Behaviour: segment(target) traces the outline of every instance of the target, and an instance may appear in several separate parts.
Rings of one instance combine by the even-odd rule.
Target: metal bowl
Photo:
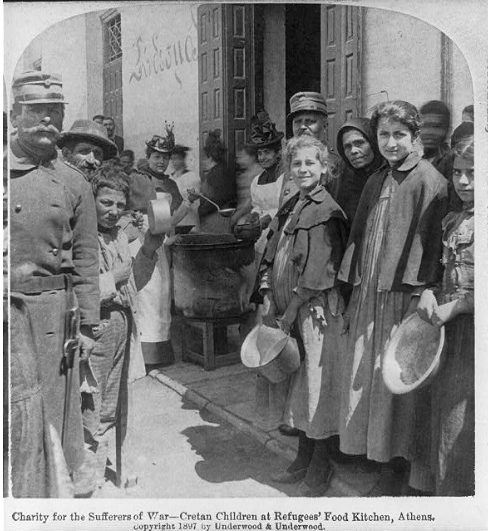
[[[382,374],[385,385],[393,394],[404,394],[429,384],[439,370],[445,337],[444,327],[438,328],[422,320],[415,312],[401,323],[388,344],[382,363]]]
[[[241,361],[245,366],[258,373],[272,383],[278,383],[283,381],[300,368],[300,354],[296,340],[285,334],[282,330],[268,327],[264,323],[253,328],[244,341],[241,348]]]

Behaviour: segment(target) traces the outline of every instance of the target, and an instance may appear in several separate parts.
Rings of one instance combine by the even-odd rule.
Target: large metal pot
[[[174,280],[174,292],[175,308],[177,312],[187,317],[221,318],[241,316],[247,309],[249,281],[254,271],[254,245],[252,241],[237,240],[232,234],[189,234],[181,236],[181,242],[172,245]]]
[[[278,383],[283,381],[296,371],[300,365],[300,356],[297,341],[284,333],[282,330],[261,324],[254,327],[244,340],[241,349],[241,359],[243,364],[247,367],[257,372],[272,383]]]

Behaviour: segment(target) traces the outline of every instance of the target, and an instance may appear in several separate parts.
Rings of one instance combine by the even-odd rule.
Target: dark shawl
[[[291,220],[285,230],[286,234],[294,234],[292,261],[296,264],[300,277],[298,287],[317,290],[323,290],[331,288],[336,284],[336,274],[342,258],[345,244],[345,216],[340,208],[323,186],[319,185],[306,198],[303,204],[294,212],[295,207],[299,199],[299,192],[291,197],[280,209],[270,225],[268,240],[261,267],[265,269],[273,264],[283,226],[291,214]]]
[[[363,189],[369,177],[383,164],[384,160],[379,151],[376,139],[372,132],[369,119],[363,118],[352,118],[339,129],[337,136],[337,149],[341,157],[345,164],[344,170],[339,178],[335,199],[344,211],[347,217],[348,223],[348,230],[352,225]],[[374,153],[374,159],[370,164],[363,168],[357,169],[353,167],[345,155],[343,144],[343,134],[350,129],[355,129],[362,133],[371,145]]]
[[[380,265],[378,289],[391,291],[410,292],[416,286],[436,285],[442,277],[442,269],[440,261],[442,254],[442,219],[446,215],[448,202],[447,182],[442,176],[429,162],[422,160],[416,152],[412,152],[397,168],[392,169],[392,175],[399,186],[397,195],[391,200],[387,232]],[[364,233],[368,218],[379,199],[383,184],[391,168],[386,163],[368,179],[363,191],[352,227],[343,261],[338,275],[339,279],[354,285],[360,284],[361,279],[361,247],[366,236]]]

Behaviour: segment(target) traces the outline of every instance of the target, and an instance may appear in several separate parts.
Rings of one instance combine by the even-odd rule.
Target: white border
[[[476,417],[477,456],[476,460],[477,492],[475,498],[461,499],[426,498],[340,499],[303,499],[291,498],[269,499],[216,499],[140,500],[136,499],[50,500],[20,500],[8,499],[4,501],[5,529],[19,530],[62,529],[133,529],[132,524],[110,523],[56,525],[52,522],[45,525],[12,523],[10,516],[16,510],[32,513],[54,511],[69,513],[76,509],[79,513],[104,512],[135,514],[143,510],[160,511],[178,514],[182,511],[208,513],[225,510],[260,514],[269,511],[277,511],[298,513],[364,511],[397,515],[399,511],[435,514],[435,522],[408,522],[403,526],[397,521],[394,525],[372,523],[324,524],[324,529],[416,529],[469,531],[488,530],[488,468],[487,464],[488,430],[486,383],[488,372],[488,336],[484,304],[488,283],[488,268],[486,264],[488,241],[487,197],[488,185],[488,2],[483,0],[378,0],[324,2],[393,10],[422,19],[445,33],[454,41],[465,56],[472,73],[474,90],[476,142],[476,289],[477,356],[476,377],[477,402]],[[4,82],[9,88],[15,66],[22,52],[34,37],[53,24],[70,17],[90,11],[128,5],[124,2],[21,2],[3,4],[4,22]]]

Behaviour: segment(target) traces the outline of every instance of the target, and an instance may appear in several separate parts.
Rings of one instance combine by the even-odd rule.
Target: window
[[[123,98],[122,75],[122,29],[121,14],[112,9],[105,12],[101,17],[103,25],[104,54],[103,75],[103,115],[113,117],[116,127],[116,134],[122,136],[123,134]]]
[[[122,57],[122,41],[121,22],[121,18],[120,14],[109,20],[106,24],[106,62],[111,62],[117,59]]]

